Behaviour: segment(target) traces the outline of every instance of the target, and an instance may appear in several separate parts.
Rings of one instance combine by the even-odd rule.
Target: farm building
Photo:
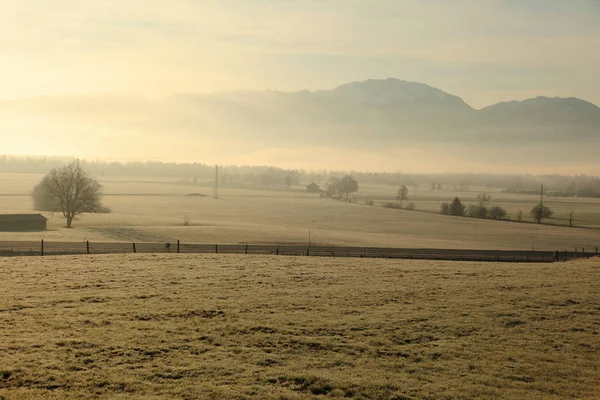
[[[312,183],[308,185],[307,184],[306,190],[307,192],[312,193],[319,193],[320,191],[320,187],[316,183]]]
[[[21,232],[42,231],[47,229],[47,218],[40,214],[0,214],[0,231],[7,232]]]

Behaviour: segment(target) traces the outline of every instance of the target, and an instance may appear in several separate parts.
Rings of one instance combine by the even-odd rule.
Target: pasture
[[[577,228],[443,216],[431,212],[439,210],[439,204],[459,195],[465,204],[475,203],[476,187],[472,192],[433,191],[423,188],[409,194],[416,207],[416,212],[383,208],[379,204],[393,200],[397,188],[365,185],[358,194],[355,204],[320,198],[316,195],[305,193],[300,186],[288,191],[282,188],[221,187],[218,200],[212,197],[213,189],[209,182],[192,183],[166,179],[147,180],[105,177],[100,179],[105,187],[105,204],[113,210],[112,214],[82,216],[73,229],[63,229],[64,219],[56,214],[44,214],[50,218],[49,231],[29,233],[0,233],[0,241],[21,240],[159,242],[180,240],[185,243],[254,244],[307,244],[353,246],[420,248],[555,250],[593,249],[600,244],[600,201],[593,199],[547,199],[546,204],[557,211],[557,218],[547,222],[564,225],[567,211],[575,208]],[[0,213],[31,212],[32,204],[28,194],[42,176],[22,174],[0,174]],[[507,208],[512,219],[522,209],[527,219],[527,211],[537,203],[537,196],[513,195],[492,192],[492,204]],[[365,199],[375,199],[375,207],[363,204]],[[201,193],[206,197],[187,197],[191,193]],[[184,226],[184,218],[189,218],[189,226]]]
[[[484,398],[529,399],[592,399],[600,393],[600,260],[594,259],[552,264],[489,264],[446,262],[292,258],[222,255],[137,255],[0,259],[0,397],[11,400],[46,399],[301,399],[334,398],[369,399],[460,399]]]

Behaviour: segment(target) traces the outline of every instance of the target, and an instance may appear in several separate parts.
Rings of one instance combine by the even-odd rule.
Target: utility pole
[[[219,167],[217,164],[215,167],[215,181],[214,198],[218,200],[219,179]]]
[[[540,195],[540,202],[538,212],[538,224],[540,224],[542,220],[543,210],[543,194],[544,186],[542,182],[541,186]]]

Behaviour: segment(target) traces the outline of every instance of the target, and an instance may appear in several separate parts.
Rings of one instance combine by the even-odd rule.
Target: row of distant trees
[[[572,181],[568,184],[566,188],[556,191],[549,193],[551,195],[557,197],[572,197],[576,196],[580,197],[599,198],[600,196],[600,179],[592,179],[578,185],[578,184]]]
[[[458,197],[455,197],[451,203],[445,202],[440,205],[440,213],[446,215],[463,216],[467,216],[475,218],[486,218],[500,220],[508,218],[508,213],[504,208],[497,206],[489,206],[492,199],[490,193],[481,193],[477,196],[478,204],[464,205]],[[531,209],[530,214],[539,224],[544,219],[552,218],[553,212],[549,207],[542,204],[539,204]],[[523,220],[522,211],[517,216],[517,220]],[[573,212],[570,215],[570,225],[572,225]]]
[[[319,171],[309,171],[301,169],[287,169],[264,166],[223,166],[221,170],[221,183],[225,185],[246,184],[269,186],[274,185],[286,185],[286,176],[290,177],[292,186],[304,182],[325,182],[332,177],[349,176],[364,184],[385,185],[393,187],[404,186],[411,188],[417,186],[425,187],[429,186],[435,190],[446,189],[464,191],[474,187],[485,187],[504,188],[507,192],[522,193],[538,193],[539,181],[544,181],[549,194],[560,196],[600,197],[600,178],[586,175],[571,176],[551,175],[468,174],[407,174],[399,172],[372,172],[325,170]],[[158,161],[136,162],[113,162],[80,160],[82,169],[94,176],[129,176],[175,178],[191,182],[212,181],[215,175],[213,165],[199,162],[189,163],[167,163]],[[60,168],[75,160],[66,158],[50,157],[30,157],[0,156],[0,173],[47,173],[50,169]]]

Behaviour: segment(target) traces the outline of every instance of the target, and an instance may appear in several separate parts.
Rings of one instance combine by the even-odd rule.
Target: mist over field
[[[3,143],[3,151],[11,153],[69,155],[92,159],[177,161],[253,165],[271,165],[286,168],[421,172],[526,173],[577,173],[600,174],[595,152],[599,145],[600,108],[581,99],[539,97],[519,102],[514,101],[495,104],[481,109],[472,108],[460,98],[424,84],[408,82],[390,78],[345,84],[332,90],[292,92],[233,92],[218,94],[184,94],[156,100],[148,100],[141,97],[98,96],[68,96],[35,98],[0,102],[0,130],[10,133]]]

